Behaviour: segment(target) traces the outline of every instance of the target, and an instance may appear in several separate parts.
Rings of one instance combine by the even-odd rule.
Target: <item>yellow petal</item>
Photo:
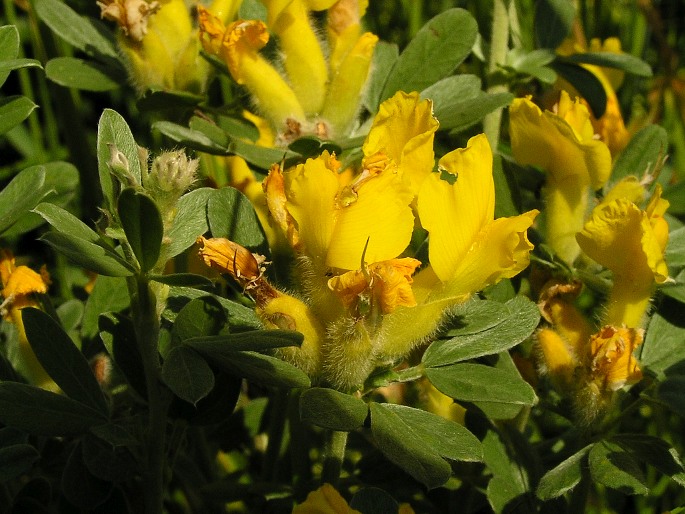
[[[317,490],[309,493],[305,501],[301,504],[294,507],[292,514],[362,514],[357,511],[350,508],[346,501],[342,497],[330,484],[325,484]]]
[[[569,344],[554,330],[547,328],[543,328],[537,332],[536,338],[537,342],[537,349],[540,351],[541,357],[542,372],[548,376],[557,389],[561,392],[566,392],[573,387],[574,370],[581,364],[575,353]]]
[[[386,171],[363,181],[352,201],[337,206],[335,215],[337,219],[331,236],[326,259],[326,264],[331,267],[345,269],[359,269],[363,253],[366,262],[371,263],[393,259],[403,252],[409,243],[414,225],[414,217],[409,205],[412,199],[412,193],[405,186],[396,174]]]
[[[368,276],[360,270],[353,270],[331,278],[328,282],[329,287],[340,299],[346,309],[351,307],[358,301],[359,297],[368,287]]]
[[[416,195],[423,180],[429,175],[434,165],[433,140],[439,124],[432,114],[432,103],[428,100],[420,100],[418,93],[405,93],[401,91],[382,103],[362,148],[365,158],[370,158],[381,152],[398,167],[399,173],[410,185],[412,191]]]
[[[582,286],[579,282],[571,284],[561,283],[557,281],[550,281],[543,289],[540,295],[540,301],[538,305],[545,320],[553,326],[555,331],[573,351],[577,355],[582,355],[586,344],[593,332],[593,328],[588,321],[575,306],[573,302],[580,292]]]
[[[527,98],[515,99],[510,108],[510,130],[513,156],[520,163],[538,166],[546,170],[558,182],[562,182],[567,175],[580,175],[589,186],[596,190],[604,184],[610,175],[611,167],[611,156],[609,150],[605,144],[588,136],[589,118],[588,110],[580,103],[569,104],[568,96],[563,90],[559,107],[564,109],[565,118],[548,111],[543,112]]]
[[[336,197],[338,190],[338,180],[336,170],[336,164],[328,153],[324,152],[321,156],[315,159],[310,159],[285,173],[285,188],[287,199],[287,209],[296,222],[300,240],[304,247],[306,253],[317,263],[325,263],[328,250],[333,234],[339,212],[336,208]],[[358,269],[360,260],[361,250],[356,259],[356,264],[346,269]]]
[[[441,180],[437,174],[431,174],[424,182],[418,199],[418,211],[422,226],[430,233],[429,259],[434,271],[443,282],[450,279],[460,262],[471,247],[479,233],[494,218],[494,184],[492,176],[492,154],[487,139],[483,134],[470,139],[466,149],[459,149],[449,153],[440,160],[440,167],[458,177],[455,183],[451,185],[446,181]]]
[[[639,381],[643,376],[637,361],[633,355],[633,351],[643,342],[643,330],[630,328],[618,328],[611,326],[605,326],[590,339],[590,362],[592,375],[596,382],[599,382],[601,388],[605,390],[616,391],[624,386]]]
[[[268,175],[264,180],[262,184],[266,199],[267,207],[275,224],[280,228],[282,233],[293,249],[298,250],[301,248],[301,242],[296,222],[288,209],[288,202],[285,191],[285,178],[278,164],[273,164]]]
[[[606,205],[619,198],[623,198],[637,204],[641,204],[645,196],[645,188],[635,176],[626,176],[617,183],[612,186],[602,200],[601,205]]]
[[[17,266],[9,277],[3,288],[2,293],[5,298],[12,296],[17,297],[28,295],[34,293],[39,293],[43,294],[47,293],[47,288],[48,284],[40,274],[26,266]]]
[[[414,307],[416,303],[411,286],[413,273],[422,263],[416,259],[410,258],[401,258],[372,264],[369,268],[369,273],[374,278],[373,287],[374,297],[378,298],[380,310],[384,315],[394,311],[398,306],[410,307]]]

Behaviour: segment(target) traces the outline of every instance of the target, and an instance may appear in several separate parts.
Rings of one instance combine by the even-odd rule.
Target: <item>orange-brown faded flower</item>
[[[624,386],[638,382],[642,377],[642,373],[636,359],[633,354],[634,350],[642,343],[644,330],[634,328],[618,328],[607,324],[589,340],[589,355],[591,375],[596,384],[604,391],[616,391]]]
[[[350,271],[330,279],[327,284],[340,298],[346,308],[356,305],[361,295],[367,294],[372,304],[377,304],[382,314],[393,312],[398,306],[413,307],[417,304],[411,288],[412,280],[412,275],[421,262],[412,258],[400,258],[370,264],[366,270]]]
[[[336,489],[331,485],[327,483],[318,489],[309,493],[305,501],[294,507],[292,514],[361,514],[360,512],[350,508],[348,504]]]
[[[160,9],[161,5],[159,1],[133,0],[107,0],[103,2],[99,1],[96,3],[101,9],[101,17],[116,22],[127,36],[138,42],[142,41],[147,32],[148,18]]]

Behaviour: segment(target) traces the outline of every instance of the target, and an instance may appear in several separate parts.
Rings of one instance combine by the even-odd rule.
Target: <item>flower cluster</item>
[[[297,329],[305,335],[301,348],[284,350],[283,355],[319,381],[342,390],[352,390],[360,386],[376,366],[404,357],[416,346],[436,332],[447,309],[468,299],[473,293],[504,278],[512,277],[528,266],[531,247],[525,232],[533,224],[537,210],[513,217],[494,219],[494,189],[491,148],[484,134],[471,138],[466,148],[454,150],[438,160],[439,172],[434,172],[433,136],[438,126],[429,100],[420,100],[418,94],[400,92],[382,104],[364,144],[361,170],[355,174],[342,171],[340,162],[328,152],[285,171],[275,164],[263,184],[270,217],[296,255],[297,296],[284,293],[269,285],[260,270],[262,260],[227,240],[202,239],[201,255],[207,264],[233,276],[256,300],[258,313],[267,327]],[[404,256],[417,222],[429,233],[429,263],[423,263],[413,256]],[[441,172],[451,178],[441,179]]]

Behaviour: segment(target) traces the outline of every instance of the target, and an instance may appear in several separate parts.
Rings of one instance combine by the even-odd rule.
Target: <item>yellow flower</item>
[[[602,391],[616,391],[623,387],[637,382],[642,378],[642,374],[633,352],[643,341],[643,330],[632,328],[617,328],[607,324],[589,340],[589,355],[591,374],[593,380]]]
[[[666,201],[660,198],[660,188],[658,188],[644,211],[627,199],[619,198],[595,208],[590,219],[577,237],[580,246],[589,257],[613,272],[614,283],[608,302],[608,312],[605,320],[606,324],[618,326],[640,327],[645,312],[656,283],[664,283],[668,278],[668,269],[664,259],[664,252],[668,237],[668,233],[663,215],[668,205]]]
[[[18,354],[20,361],[20,372],[33,383],[44,389],[57,390],[57,386],[47,374],[35,356],[27,339],[21,313],[22,308],[39,306],[34,294],[46,294],[51,281],[48,273],[44,266],[37,272],[24,265],[16,266],[14,255],[8,250],[0,250],[0,279],[2,283],[2,292],[3,300],[0,306],[0,314],[7,320],[12,322],[16,326],[19,340]]]
[[[577,101],[572,102],[566,92],[562,91],[556,112],[542,111],[527,98],[514,100],[510,108],[510,130],[513,155],[519,163],[538,166],[547,171],[546,186],[544,192],[546,203],[546,222],[547,242],[564,261],[571,264],[579,254],[579,248],[574,235],[582,229],[591,191],[599,189],[608,179],[611,169],[611,156],[606,144],[595,139],[587,108]]]
[[[361,514],[360,512],[350,508],[347,503],[337,490],[331,485],[327,483],[318,489],[309,493],[305,501],[301,504],[294,507],[292,514]]]
[[[305,113],[295,93],[278,72],[266,59],[259,54],[259,50],[265,46],[270,38],[265,24],[259,21],[237,20],[225,28],[221,20],[199,5],[200,39],[205,50],[223,59],[235,81],[246,86],[254,96],[262,113],[270,119],[277,130],[284,131],[290,119],[300,123],[305,120]]]

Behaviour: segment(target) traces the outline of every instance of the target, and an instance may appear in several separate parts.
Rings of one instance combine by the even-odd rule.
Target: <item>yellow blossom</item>
[[[362,514],[351,508],[337,490],[331,485],[327,483],[318,489],[309,493],[305,501],[294,507],[292,514]]]
[[[602,391],[615,391],[626,385],[636,383],[643,377],[636,359],[633,354],[634,350],[642,343],[644,330],[640,329],[622,327],[618,328],[607,324],[589,340],[589,355],[591,374],[592,378]]]
[[[518,163],[538,166],[548,172],[544,192],[546,203],[546,222],[547,242],[563,260],[570,264],[574,261],[580,251],[574,235],[582,229],[591,191],[599,189],[608,179],[611,168],[611,156],[606,144],[595,139],[587,108],[577,101],[571,101],[567,93],[563,90],[555,112],[542,111],[527,98],[515,99],[510,108],[510,130],[513,154]]]
[[[580,246],[589,257],[613,272],[614,284],[608,302],[608,312],[604,322],[617,326],[640,327],[645,312],[656,283],[664,283],[668,278],[668,269],[664,260],[664,252],[667,241],[667,231],[663,215],[668,203],[660,198],[660,191],[658,187],[646,210],[642,210],[628,199],[619,198],[597,207],[583,229],[577,236]]]

